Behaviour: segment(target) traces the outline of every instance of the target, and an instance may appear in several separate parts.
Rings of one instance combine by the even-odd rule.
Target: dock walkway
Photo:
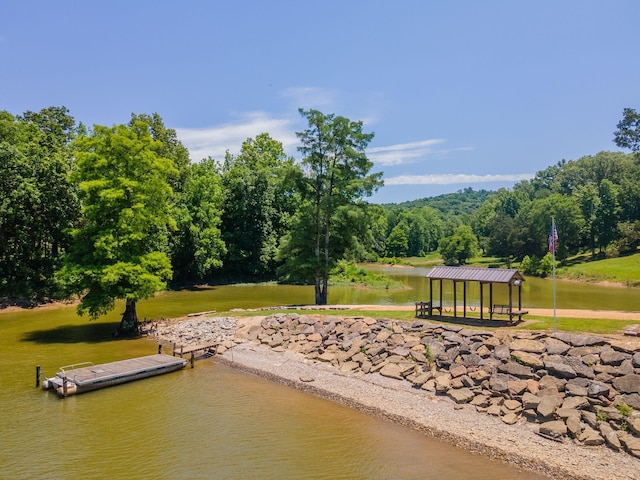
[[[61,367],[57,375],[43,383],[43,388],[54,388],[60,396],[66,396],[98,389],[170,372],[186,367],[187,360],[163,354],[156,354],[147,356],[118,361],[97,365],[93,365],[89,363],[77,364]]]

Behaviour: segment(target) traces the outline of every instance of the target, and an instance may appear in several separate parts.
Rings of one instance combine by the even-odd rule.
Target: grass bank
[[[294,313],[330,316],[361,316],[406,321],[415,321],[414,309],[404,309],[390,308],[386,311],[384,306],[371,310],[354,308],[340,309],[329,306],[325,309],[318,307],[306,310],[292,308],[268,309],[260,310],[227,312],[226,315],[241,316],[270,315],[280,313]],[[638,320],[625,320],[606,318],[606,311],[602,311],[603,318],[556,317],[556,329],[560,331],[578,333],[589,333],[603,335],[611,335],[622,334],[626,327],[630,325],[639,324]],[[543,331],[551,332],[554,328],[553,316],[539,315],[527,315],[521,324],[509,325],[505,320],[504,325],[494,326],[482,326],[481,329],[493,330],[497,329]],[[452,322],[434,316],[434,318],[429,320],[435,323],[451,324]],[[459,318],[455,321],[455,325],[464,325],[464,320]],[[468,317],[472,320],[479,320],[478,315]],[[476,326],[470,326],[470,328],[479,328]]]

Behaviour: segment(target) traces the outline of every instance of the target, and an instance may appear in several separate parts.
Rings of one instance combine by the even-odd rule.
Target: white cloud
[[[426,156],[433,151],[433,146],[446,142],[442,139],[431,139],[422,141],[379,147],[369,148],[366,153],[370,160],[377,164],[384,165],[398,165],[408,163],[414,163],[414,160]]]
[[[249,112],[240,116],[234,121],[223,125],[201,128],[176,128],[178,139],[188,148],[192,161],[198,161],[209,156],[222,161],[227,150],[234,154],[239,153],[242,143],[248,138],[253,138],[262,133],[267,133],[274,139],[281,142],[287,154],[293,155],[298,141],[293,128],[294,120],[285,118],[274,118],[263,112]]]
[[[370,160],[379,165],[399,165],[413,163],[430,155],[444,155],[454,151],[463,151],[474,149],[470,147],[463,147],[448,149],[436,149],[435,146],[447,141],[443,139],[428,139],[428,140],[371,148],[367,150],[367,154]]]
[[[516,182],[533,178],[535,174],[525,173],[523,174],[495,175],[456,174],[420,175],[401,175],[384,179],[385,186],[396,185],[439,185],[462,184],[488,183],[495,182]]]

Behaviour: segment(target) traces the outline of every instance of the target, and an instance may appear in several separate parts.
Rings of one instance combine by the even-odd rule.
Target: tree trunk
[[[320,273],[318,272],[315,277],[315,305],[327,305],[327,292],[326,283],[323,282]]]
[[[136,301],[131,300],[127,300],[125,310],[122,317],[120,325],[118,329],[118,333],[124,335],[133,335],[139,333],[139,325],[137,316],[136,305]]]

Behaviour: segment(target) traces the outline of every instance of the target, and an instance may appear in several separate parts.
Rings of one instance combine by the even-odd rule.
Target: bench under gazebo
[[[467,283],[479,283],[479,310],[480,320],[484,319],[484,290],[488,284],[489,290],[489,301],[488,310],[490,320],[495,314],[508,315],[510,323],[517,317],[519,322],[528,311],[522,309],[522,283],[524,279],[523,275],[515,269],[466,267],[444,266],[435,266],[426,276],[429,280],[429,302],[416,302],[416,317],[423,318],[433,316],[433,311],[437,310],[440,316],[443,316],[444,308],[443,301],[443,282],[452,282],[453,288],[453,302],[451,308],[453,313],[453,317],[457,317],[458,300],[457,295],[457,287],[458,283],[463,283],[462,316],[466,317],[469,306],[467,299]],[[493,290],[494,284],[506,284],[508,288],[508,304],[493,304]],[[434,303],[434,283],[438,283],[439,295],[435,304]],[[516,306],[514,308],[514,289],[517,294]]]

